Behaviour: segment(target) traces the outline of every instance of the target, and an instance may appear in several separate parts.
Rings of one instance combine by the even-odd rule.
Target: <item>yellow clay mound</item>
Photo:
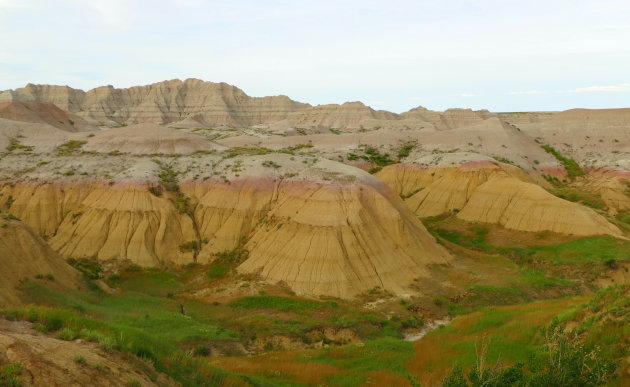
[[[328,160],[319,160],[315,165],[306,165],[300,158],[287,155],[266,155],[232,160],[242,162],[238,177],[230,175],[231,181],[217,178],[179,182],[183,201],[176,206],[174,193],[164,191],[158,196],[150,192],[150,186],[158,183],[135,180],[110,184],[102,181],[78,179],[48,184],[40,182],[15,182],[1,187],[2,197],[14,213],[49,239],[50,245],[64,257],[95,257],[101,260],[129,260],[144,266],[210,262],[220,253],[244,246],[250,257],[238,268],[241,273],[257,273],[270,282],[284,282],[301,294],[349,297],[377,286],[397,294],[409,293],[405,287],[417,278],[429,276],[427,265],[447,262],[449,255],[431,236],[416,217],[390,188],[372,176],[358,169]],[[288,171],[295,171],[298,177],[286,178]]]
[[[95,257],[102,260],[115,259],[130,259],[143,266],[154,266],[164,263],[184,264],[191,261],[190,253],[181,250],[180,246],[189,241],[196,239],[191,219],[177,210],[168,200],[156,197],[149,192],[146,185],[134,184],[120,184],[112,186],[102,184],[93,186],[89,193],[81,202],[75,211],[66,215],[57,230],[56,235],[48,241],[52,247],[63,255],[69,257]]]
[[[0,263],[3,267],[0,271],[0,308],[20,302],[20,294],[16,288],[26,279],[30,281],[46,281],[51,284],[67,288],[77,288],[81,282],[80,274],[70,266],[54,251],[48,246],[44,240],[23,223],[15,220],[5,219],[4,215],[0,215]],[[45,278],[38,279],[34,277],[40,274]]]
[[[547,230],[563,234],[584,235],[609,234],[616,236],[622,236],[620,230],[590,208],[555,197],[541,187],[534,184],[526,183],[511,177],[500,177],[496,176],[484,183],[475,190],[470,199],[456,216],[467,221],[476,222],[497,223],[509,229],[537,232]]]
[[[285,281],[297,293],[348,297],[377,286],[397,294],[406,293],[405,288],[413,279],[428,276],[427,264],[447,263],[448,255],[433,239],[411,212],[405,209],[402,202],[385,187],[376,187],[361,183],[345,185],[329,185],[314,183],[295,183],[279,187],[276,202],[245,246],[250,252],[249,259],[238,268],[242,272],[254,272],[271,281]]]
[[[599,194],[608,208],[608,212],[615,216],[618,212],[630,211],[630,196],[626,193],[630,191],[630,174],[626,173],[617,173],[614,171],[608,171],[604,170],[590,173],[575,184],[585,190]]]
[[[457,167],[421,168],[412,164],[391,166],[383,169],[377,176],[395,188],[406,200],[406,204],[418,215],[422,217],[435,216],[456,211],[459,218],[473,222],[497,223],[511,229],[525,231],[541,231],[545,230],[568,234],[583,235],[607,234],[621,236],[620,230],[590,208],[558,198],[534,183],[530,177],[517,168],[501,164],[497,165],[486,162],[470,162]]]

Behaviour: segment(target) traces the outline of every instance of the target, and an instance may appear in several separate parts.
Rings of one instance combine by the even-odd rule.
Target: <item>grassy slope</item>
[[[40,281],[29,281],[24,288],[33,303],[47,306],[28,307],[10,312],[7,316],[36,322],[39,329],[58,335],[98,342],[107,349],[121,351],[152,359],[158,367],[186,385],[197,385],[201,383],[255,385],[357,385],[362,383],[384,385],[409,385],[415,374],[423,384],[438,381],[455,364],[469,365],[474,361],[475,345],[484,337],[491,341],[489,361],[523,361],[538,347],[538,329],[558,314],[575,317],[584,298],[577,297],[526,303],[535,299],[560,296],[567,289],[575,289],[574,282],[550,273],[549,268],[562,268],[583,265],[602,268],[612,259],[630,260],[629,243],[606,237],[583,238],[557,244],[528,247],[493,246],[485,228],[477,226],[462,230],[451,230],[429,223],[429,228],[444,242],[481,256],[482,261],[505,267],[492,275],[500,277],[490,284],[480,280],[469,284],[464,299],[436,298],[453,315],[459,315],[452,324],[433,333],[414,345],[400,340],[402,318],[389,319],[382,313],[363,310],[354,303],[341,301],[321,301],[271,295],[250,296],[221,303],[206,303],[185,297],[187,291],[194,290],[200,273],[210,281],[218,280],[208,268],[192,267],[172,272],[153,269],[133,268],[107,280],[119,290],[116,294],[108,295],[96,290],[87,292],[61,293],[48,288]],[[246,344],[257,337],[280,335],[303,338],[308,330],[323,327],[349,327],[363,340],[364,344],[305,350],[274,351],[261,355],[212,358],[194,354],[197,348],[221,341]],[[628,338],[627,330],[616,330],[614,335],[592,323],[586,329],[593,341],[607,342]],[[400,313],[404,317],[406,303],[400,302]],[[544,262],[548,266],[531,263]]]
[[[493,363],[499,361],[510,363],[526,360],[535,350],[540,341],[538,334],[540,328],[550,322],[553,317],[576,309],[587,298],[579,297],[556,300],[541,301],[527,304],[489,308],[455,318],[451,324],[432,332],[415,344],[415,354],[408,366],[410,372],[417,375],[422,382],[430,385],[440,380],[456,365],[468,367],[475,363],[476,349],[484,339],[490,342],[488,361]]]

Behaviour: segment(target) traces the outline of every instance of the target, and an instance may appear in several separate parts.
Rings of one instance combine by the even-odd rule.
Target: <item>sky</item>
[[[86,90],[99,86],[129,87],[174,79],[196,78],[233,84],[252,96],[283,95],[315,105],[359,100],[376,109],[402,112],[420,105],[437,111],[455,107],[497,111],[555,111],[578,107],[587,108],[630,107],[630,0],[517,0],[387,0],[126,0],[0,0],[0,90],[18,88],[30,83],[67,85]]]

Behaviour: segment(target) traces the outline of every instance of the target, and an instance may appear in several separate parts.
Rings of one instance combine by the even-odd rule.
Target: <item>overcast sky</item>
[[[13,89],[29,83],[61,84],[86,90],[101,85],[127,87],[177,78],[193,78],[236,85],[252,96],[285,94],[298,101],[320,104],[360,100],[375,108],[401,112],[419,105],[438,110],[454,107],[486,108],[493,111],[559,110],[576,107],[630,107],[630,0],[516,0],[387,0],[207,0],[0,0],[0,89]]]

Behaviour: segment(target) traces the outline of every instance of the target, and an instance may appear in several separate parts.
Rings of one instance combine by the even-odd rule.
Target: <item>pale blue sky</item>
[[[448,1],[298,0],[0,0],[0,90],[21,87],[30,82],[67,85],[84,89],[110,84],[120,88],[178,78],[194,78],[234,84],[253,96],[285,94],[296,100],[317,104],[360,100],[375,108],[400,112],[419,105],[438,110],[454,107],[486,108],[495,111],[560,110],[575,107],[630,107],[630,0],[569,1],[561,0],[452,0]]]

